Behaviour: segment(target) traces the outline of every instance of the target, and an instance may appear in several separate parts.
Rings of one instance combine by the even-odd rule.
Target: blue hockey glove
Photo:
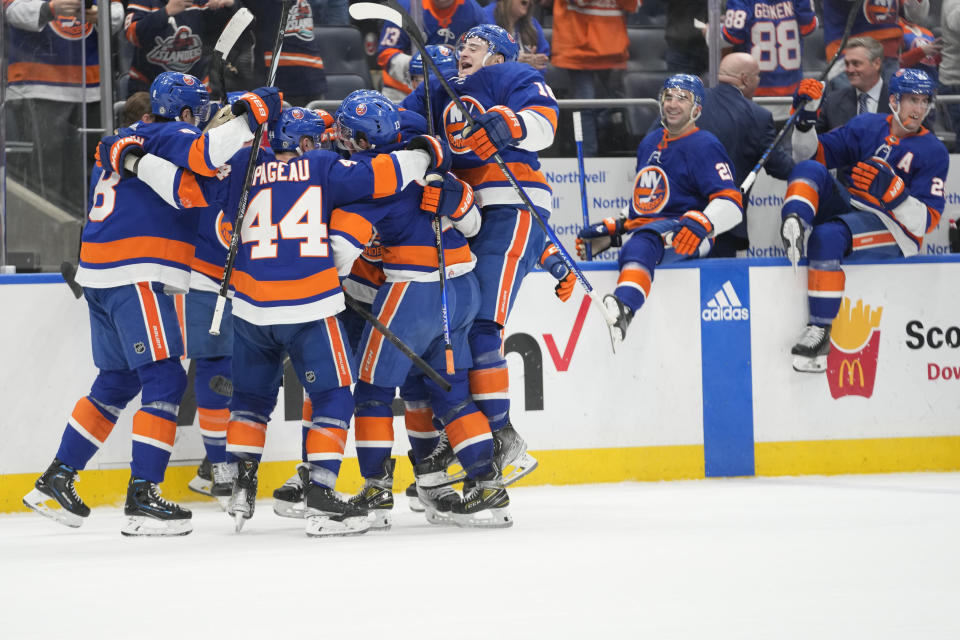
[[[571,297],[576,281],[576,276],[568,267],[561,258],[559,250],[552,242],[548,242],[546,247],[541,256],[539,261],[541,266],[550,273],[559,281],[555,287],[555,294],[561,301],[565,302]]]
[[[510,108],[502,105],[497,105],[475,118],[475,124],[464,141],[479,158],[485,160],[489,158],[495,153],[513,144],[517,141],[523,139],[526,134],[525,126],[522,119]]]
[[[612,246],[617,247],[622,245],[622,235],[626,231],[625,226],[626,218],[622,217],[617,218],[609,217],[598,223],[582,228],[579,232],[575,242],[578,255],[582,261],[587,259],[586,249],[589,245],[590,254],[595,257]]]
[[[427,168],[426,175],[437,174],[437,177],[441,177],[449,171],[451,164],[451,155],[444,142],[439,137],[426,135],[419,135],[412,138],[407,145],[406,149],[411,150],[420,150],[430,154],[430,161]]]
[[[793,99],[793,106],[790,114],[800,109],[795,125],[798,130],[802,132],[808,131],[816,124],[817,114],[823,94],[824,84],[814,78],[804,78],[799,84]]]
[[[460,180],[450,173],[446,173],[441,181],[436,181],[424,187],[421,203],[421,209],[430,214],[448,218],[453,221],[462,219],[469,211],[475,202],[474,192],[471,186]]]
[[[851,196],[856,197],[882,210],[893,211],[909,197],[909,191],[904,182],[887,162],[879,158],[874,157],[864,161],[859,162],[852,168],[851,177],[853,185],[850,189]]]
[[[248,125],[251,132],[255,131],[260,124],[266,125],[277,120],[282,109],[282,101],[278,89],[274,87],[262,87],[243,94],[233,103],[231,109],[233,114],[238,116],[246,114]]]
[[[124,165],[128,155],[139,158],[146,154],[143,147],[144,137],[132,135],[124,136],[111,135],[103,138],[98,145],[96,156],[98,162],[103,169],[105,177],[109,177],[112,172],[116,172],[120,175],[121,179],[136,176],[134,172],[128,169]]]
[[[702,241],[713,230],[713,226],[709,219],[700,211],[692,210],[684,214],[680,219],[681,228],[675,233],[672,244],[676,253],[682,255],[692,255],[696,253]]]

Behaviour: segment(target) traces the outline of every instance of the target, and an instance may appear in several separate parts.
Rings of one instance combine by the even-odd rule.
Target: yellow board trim
[[[757,476],[820,475],[886,473],[926,471],[960,471],[960,436],[944,436],[942,437],[863,439],[849,440],[768,442],[755,444],[755,472]]]

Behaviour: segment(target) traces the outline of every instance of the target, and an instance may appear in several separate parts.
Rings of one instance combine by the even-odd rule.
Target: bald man
[[[750,101],[759,83],[759,70],[757,61],[748,53],[732,53],[722,58],[718,73],[719,85],[707,90],[702,113],[696,125],[714,134],[725,147],[734,166],[736,183],[740,185],[773,140],[776,134],[771,113]],[[730,257],[749,247],[746,217],[737,227],[719,236],[711,257]],[[770,155],[765,166],[766,172],[776,178],[786,179],[795,164],[789,154],[779,145]]]

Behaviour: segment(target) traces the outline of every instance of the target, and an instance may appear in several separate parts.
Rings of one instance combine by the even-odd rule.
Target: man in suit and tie
[[[845,74],[849,84],[834,79],[829,84],[825,93],[816,125],[817,133],[823,133],[846,124],[851,118],[862,113],[889,113],[889,89],[881,74],[884,55],[883,46],[871,37],[856,37],[849,40],[844,51]]]

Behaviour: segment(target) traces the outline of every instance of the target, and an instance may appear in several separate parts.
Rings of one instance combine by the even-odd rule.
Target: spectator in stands
[[[95,129],[100,126],[100,103],[98,47],[96,26],[99,8],[96,0],[85,9],[82,0],[13,0],[4,2],[4,15],[9,27],[9,36],[4,44],[7,69],[6,105],[8,117],[7,141],[33,142],[34,148],[32,153],[11,153],[7,156],[10,175],[49,201],[79,216],[84,215],[86,187],[82,168],[85,164],[89,176],[99,135],[84,135],[79,129]],[[123,4],[116,0],[110,3],[111,26],[115,33],[123,26]]]
[[[901,8],[907,20],[914,23],[922,22],[929,13],[930,0],[865,0],[852,25],[849,38],[870,37],[879,42],[883,51],[882,58],[882,76],[886,82],[899,67],[899,57],[902,35],[902,31],[897,23]],[[830,60],[839,48],[850,12],[858,6],[858,0],[822,0],[822,12],[826,59]],[[830,78],[836,77],[839,86],[847,84],[847,77],[838,71],[843,68],[839,63],[832,70]]]
[[[121,116],[118,123],[118,129],[128,127],[147,116],[152,120],[152,110],[150,96],[148,91],[141,91],[135,93],[126,99],[121,112]]]
[[[568,71],[570,80],[570,97],[576,99],[601,99],[622,97],[622,71],[626,69],[629,45],[626,23],[626,12],[636,12],[642,0],[555,0],[553,9],[552,64]],[[591,109],[583,110],[583,150],[585,156],[596,156],[598,151],[597,136],[597,112]]]
[[[718,73],[718,85],[706,91],[702,112],[697,122],[698,127],[714,134],[724,146],[733,164],[736,184],[740,186],[777,135],[771,112],[751,101],[757,89],[760,78],[758,61],[748,53],[737,52],[726,55],[720,62]],[[746,220],[744,219],[734,229],[718,235],[710,257],[732,257],[749,246]],[[780,145],[770,153],[764,169],[773,177],[786,180],[794,165],[792,158]]]
[[[665,57],[668,71],[672,73],[682,73],[701,76],[707,71],[709,54],[705,38],[704,29],[696,25],[695,21],[708,23],[707,0],[670,0],[667,4],[665,34],[667,49]]]
[[[960,0],[943,0],[941,12],[941,28],[943,47],[941,51],[942,58],[939,69],[939,94],[944,95],[960,95]],[[946,103],[946,111],[950,117],[951,125],[960,141],[960,103]]]
[[[207,82],[209,56],[205,54],[204,49],[210,50],[232,13],[229,9],[235,4],[233,0],[137,0],[128,4],[125,22],[125,36],[134,47],[134,56],[129,70],[128,95],[148,90],[154,78],[164,71],[175,71],[190,74]]]
[[[514,36],[520,46],[520,50],[517,61],[529,64],[544,74],[549,62],[550,54],[550,45],[544,36],[542,27],[536,18],[532,16],[533,0],[497,0],[484,7],[484,22],[501,26]]]
[[[899,24],[903,33],[901,52],[899,59],[900,68],[916,68],[924,71],[934,82],[938,83],[942,44],[940,38],[936,37],[929,29],[901,18]]]
[[[446,45],[455,49],[460,36],[471,28],[486,22],[482,9],[476,0],[424,0],[422,14],[426,45]],[[383,94],[392,101],[398,102],[411,92],[409,64],[412,56],[412,44],[406,33],[397,25],[385,21],[381,30],[377,61],[384,71],[382,76],[383,86]],[[410,9],[410,0],[399,0],[405,8]]]
[[[869,37],[858,37],[849,39],[843,54],[845,69],[844,82],[837,77],[829,83],[823,98],[816,125],[819,134],[843,125],[853,117],[862,113],[890,113],[888,82],[880,75],[884,59],[884,48],[879,42]]]

